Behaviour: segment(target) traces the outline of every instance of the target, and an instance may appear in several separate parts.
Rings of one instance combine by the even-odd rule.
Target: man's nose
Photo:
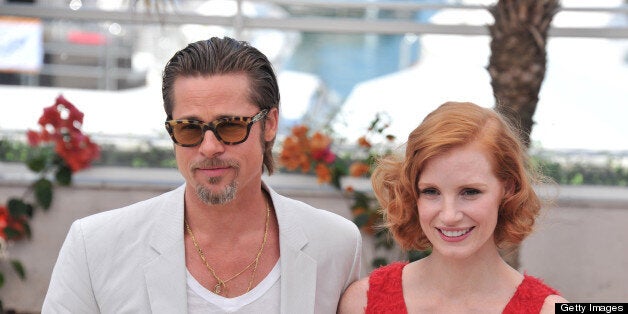
[[[199,152],[205,156],[210,158],[214,156],[218,155],[224,152],[225,148],[225,144],[220,141],[212,130],[208,129],[204,131],[204,136],[202,141],[199,145]]]

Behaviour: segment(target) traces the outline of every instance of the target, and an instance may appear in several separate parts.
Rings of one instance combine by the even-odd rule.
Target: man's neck
[[[264,220],[266,215],[266,205],[270,206],[270,196],[260,188],[254,191],[238,191],[234,199],[224,204],[206,204],[193,192],[186,190],[185,195],[185,219],[191,227],[197,233],[214,238],[231,238],[255,230],[260,227],[259,221]]]

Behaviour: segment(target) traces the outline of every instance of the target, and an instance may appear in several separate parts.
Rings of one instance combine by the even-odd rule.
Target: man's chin
[[[200,200],[205,203],[209,205],[220,205],[228,203],[234,199],[236,195],[237,190],[237,186],[235,182],[233,182],[225,186],[219,186],[215,184],[199,184],[196,188],[196,193]]]

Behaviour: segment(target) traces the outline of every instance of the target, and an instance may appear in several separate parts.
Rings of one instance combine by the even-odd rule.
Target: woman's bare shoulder
[[[364,313],[367,303],[367,293],[369,286],[369,278],[367,277],[357,281],[353,283],[346,289],[341,298],[338,308],[338,313],[343,314]]]
[[[566,303],[570,302],[566,300],[566,299],[559,295],[550,295],[545,298],[544,303],[541,309],[540,313],[555,313],[555,304],[558,303]]]

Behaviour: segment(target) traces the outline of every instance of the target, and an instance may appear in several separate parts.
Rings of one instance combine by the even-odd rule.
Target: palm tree
[[[491,83],[496,101],[496,108],[501,112],[508,113],[510,117],[515,119],[514,123],[522,128],[525,144],[529,147],[529,137],[533,124],[533,117],[538,101],[538,95],[546,70],[546,47],[548,31],[552,20],[559,7],[559,0],[499,0],[496,4],[488,9],[496,21],[489,28],[492,39],[490,46],[492,51],[489,62],[488,71],[491,77]]]
[[[522,132],[521,137],[527,148],[530,144],[530,133],[534,124],[533,117],[538,101],[540,88],[546,71],[546,48],[548,31],[552,20],[559,8],[559,0],[500,0],[488,10],[493,15],[495,22],[489,26],[489,31],[492,38],[491,45],[491,55],[489,60],[488,71],[491,77],[491,83],[496,103],[496,110],[505,114]],[[519,246],[510,250],[502,252],[507,262],[517,270],[519,266]]]

